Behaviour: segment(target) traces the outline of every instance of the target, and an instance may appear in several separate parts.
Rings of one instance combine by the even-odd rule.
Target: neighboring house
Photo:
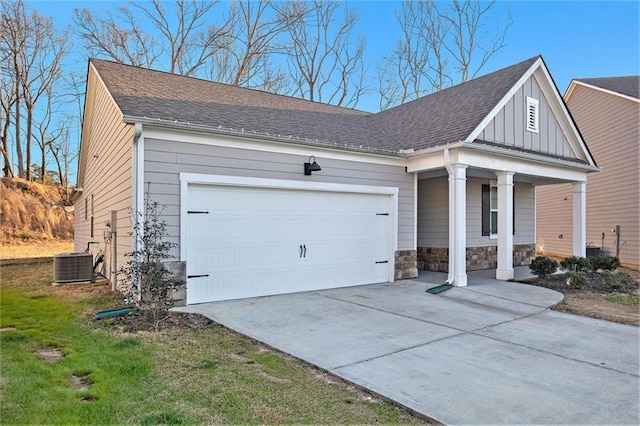
[[[98,240],[105,251],[108,276],[127,261],[123,253],[132,249],[131,211],[143,212],[145,197],[166,206],[162,218],[167,222],[170,239],[179,245],[173,254],[187,265],[186,297],[182,304],[381,282],[417,276],[417,267],[449,272],[448,282],[460,287],[467,284],[467,269],[496,268],[497,279],[511,279],[514,265],[528,264],[535,253],[535,187],[540,184],[565,183],[573,184],[574,251],[585,255],[585,185],[587,174],[598,169],[568,112],[542,58],[537,57],[397,107],[375,114],[99,60],[90,60],[77,184],[82,193],[76,204],[76,250],[84,250],[89,240]],[[305,173],[304,163],[315,164],[322,169]]]
[[[587,186],[587,198],[586,203],[587,215],[586,242],[593,247],[590,251],[619,256],[622,265],[636,269],[640,267],[640,105],[639,87],[640,76],[589,78],[572,80],[564,98],[570,111],[592,153],[602,168],[602,172],[589,175]],[[537,239],[539,251],[558,256],[568,256],[572,254],[571,196],[572,190],[570,184],[537,188]]]

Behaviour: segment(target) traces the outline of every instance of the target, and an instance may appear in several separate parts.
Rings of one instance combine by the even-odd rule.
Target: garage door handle
[[[301,245],[298,247],[300,248],[300,252],[299,257],[302,258],[303,248],[303,246]]]
[[[303,257],[307,258],[306,257],[306,245],[303,245]]]
[[[188,275],[187,278],[196,278],[205,277],[209,277],[209,274],[203,274],[201,275]]]

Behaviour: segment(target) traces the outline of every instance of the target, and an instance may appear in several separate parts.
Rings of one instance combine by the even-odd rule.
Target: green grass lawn
[[[98,310],[115,306],[121,298],[95,286],[87,288],[86,294],[77,286],[54,287],[50,286],[51,264],[2,266],[0,290],[0,341],[1,360],[0,393],[2,424],[98,424],[131,423],[142,424],[221,423],[423,423],[424,420],[343,382],[294,358],[282,354],[215,324],[201,329],[175,328],[159,332],[142,332],[131,334],[114,331],[108,320],[94,321],[91,314]],[[52,362],[42,361],[39,350],[60,352],[63,358]],[[74,389],[74,376],[83,378],[86,389]]]

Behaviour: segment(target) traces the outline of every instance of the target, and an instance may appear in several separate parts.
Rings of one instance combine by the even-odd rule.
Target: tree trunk
[[[20,134],[20,122],[21,118],[20,107],[20,101],[19,97],[16,101],[15,106],[16,115],[15,120],[15,136],[16,150],[18,166],[18,175],[21,179],[25,177],[24,162]]]
[[[27,120],[26,149],[26,179],[30,181],[33,180],[32,171],[31,165],[32,165],[31,145],[32,139],[33,112],[33,106],[28,104],[27,116]]]

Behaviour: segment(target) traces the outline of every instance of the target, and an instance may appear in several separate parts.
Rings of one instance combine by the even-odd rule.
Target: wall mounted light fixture
[[[304,174],[306,175],[310,175],[315,171],[321,171],[321,168],[317,163],[314,155],[309,157],[309,162],[305,162],[304,165]]]

